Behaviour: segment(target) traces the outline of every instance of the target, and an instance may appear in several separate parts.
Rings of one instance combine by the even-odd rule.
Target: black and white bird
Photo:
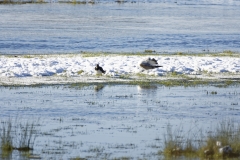
[[[225,155],[233,154],[232,153],[232,149],[230,145],[222,146],[222,145],[221,141],[216,141],[216,145],[218,149],[219,147],[219,153]]]
[[[147,70],[156,68],[161,67],[163,66],[158,65],[158,63],[156,59],[152,58],[153,59],[149,58],[148,59],[141,62],[140,65],[141,67]]]
[[[96,74],[99,75],[105,74],[106,72],[107,71],[103,70],[103,68],[98,65],[100,64],[97,64],[95,68]]]
[[[226,154],[224,155],[232,153],[232,149],[230,145],[226,145],[228,146],[224,146],[220,148],[219,149],[219,153],[224,154]]]

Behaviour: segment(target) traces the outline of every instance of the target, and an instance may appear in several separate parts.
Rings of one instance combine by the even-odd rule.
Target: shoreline
[[[99,76],[101,77],[93,76],[86,76],[64,77],[53,76],[37,77],[0,77],[0,86],[22,86],[55,85],[73,85],[75,84],[80,85],[84,85],[107,84],[117,84],[122,85],[120,84],[133,85],[140,85],[149,86],[158,84],[165,86],[190,86],[207,85],[211,84],[212,85],[220,85],[224,86],[233,85],[240,85],[240,74],[235,75],[223,74],[216,74],[209,77],[201,75],[192,75],[188,76],[184,75],[170,76],[155,77],[145,78],[140,78],[136,76],[130,76],[126,78]]]

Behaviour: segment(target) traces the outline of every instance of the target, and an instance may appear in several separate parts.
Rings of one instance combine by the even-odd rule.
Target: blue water
[[[141,52],[148,49],[154,50],[157,52],[218,52],[226,50],[236,51],[240,51],[240,0],[218,1],[190,0],[182,1],[177,0],[173,1],[160,1],[152,0],[146,1],[140,0],[123,3],[117,3],[113,1],[106,0],[104,1],[96,1],[96,4],[77,5],[62,3],[33,4],[13,5],[0,5],[0,54],[41,54],[64,53],[77,53],[81,51],[91,51],[96,52],[100,51],[115,52]]]
[[[175,130],[183,124],[182,136],[185,132],[189,137],[189,131],[201,131],[205,135],[218,124],[223,120],[232,120],[239,124],[240,120],[240,97],[239,86],[232,86],[219,88],[214,86],[182,87],[166,87],[159,85],[149,87],[130,85],[103,85],[96,89],[97,86],[92,85],[83,87],[72,87],[65,85],[55,85],[57,86],[21,87],[0,87],[0,119],[1,121],[11,118],[23,123],[25,119],[31,122],[39,118],[39,125],[36,129],[40,133],[36,139],[33,152],[38,155],[43,159],[69,159],[81,156],[81,158],[96,155],[96,152],[90,152],[91,148],[105,147],[99,154],[99,158],[87,158],[90,159],[104,159],[105,154],[109,156],[107,159],[112,159],[116,157],[131,157],[135,159],[163,159],[157,154],[159,150],[163,150],[164,139],[163,135],[166,134],[166,128],[167,124],[171,124]],[[19,158],[20,153],[12,153],[12,159],[28,159],[25,157]],[[155,145],[159,147],[150,147]]]

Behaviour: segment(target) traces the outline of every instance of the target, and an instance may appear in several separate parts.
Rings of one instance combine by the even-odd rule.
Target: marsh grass
[[[172,72],[171,73],[170,71],[169,76],[173,77],[177,77],[179,74],[175,71]]]
[[[148,53],[152,53],[156,52],[156,51],[149,49],[148,49],[143,52]]]
[[[207,86],[213,86],[221,88],[223,87],[234,86],[238,86],[240,85],[240,81],[234,81],[236,82],[228,81],[222,81],[218,82],[214,81],[208,81],[196,78],[182,79],[174,79],[160,80],[156,80],[144,78],[142,79],[127,79],[130,81],[123,81],[125,82],[120,81],[110,82],[112,81],[106,82],[96,82],[88,83],[84,82],[72,83],[68,85],[66,85],[66,87],[78,89],[83,89],[83,90],[95,85],[99,86],[114,85],[136,85],[141,86],[147,88],[152,88],[152,86],[157,86],[174,87],[179,86],[188,87]],[[130,78],[128,77],[122,77],[123,79],[126,78]],[[208,94],[211,94],[209,91]],[[91,88],[94,89],[94,87]]]
[[[147,74],[141,73],[137,73],[136,76],[138,76],[140,78],[147,78]]]
[[[58,57],[75,57],[79,56],[84,57],[99,57],[104,56],[102,57],[111,56],[162,56],[166,57],[177,56],[185,57],[183,56],[203,57],[235,57],[239,58],[240,57],[240,53],[229,50],[227,50],[220,52],[216,52],[212,53],[208,52],[207,53],[203,52],[199,53],[179,52],[167,53],[162,53],[151,50],[145,50],[141,52],[87,52],[83,51],[75,53],[65,53],[47,54],[43,54],[15,55],[3,55],[1,56],[10,57],[21,57],[32,58],[40,57],[38,58]],[[89,3],[89,2],[84,1],[80,2],[82,1],[72,0],[74,1],[65,2],[59,1],[59,3],[82,4]],[[29,2],[25,2],[26,3],[49,3],[42,0],[32,1],[30,0]],[[2,3],[14,3],[13,1],[9,0],[2,0],[4,1],[0,1],[0,5]],[[17,1],[16,3],[24,3],[24,2],[19,1],[20,2]]]
[[[235,52],[231,51],[226,51],[215,53],[186,53],[182,52],[170,53],[161,53],[154,51],[150,50],[146,50],[142,52],[83,52],[83,51],[75,53],[65,53],[47,54],[39,54],[19,55],[3,55],[1,56],[12,58],[17,58],[15,57],[24,58],[47,58],[62,57],[66,58],[79,57],[87,58],[88,57],[101,57],[112,56],[110,57],[119,56],[141,56],[145,57],[146,56],[161,56],[165,57],[178,56],[185,57],[183,56],[202,57],[234,57],[238,58],[240,57],[240,53]],[[80,2],[76,0],[72,0],[74,1],[64,2],[59,1],[59,3],[82,4],[86,3],[84,2],[86,1]],[[2,3],[14,3],[10,0],[2,0],[4,1],[0,1],[0,5]],[[31,0],[31,3],[48,3],[43,0],[38,0],[36,2],[34,1],[32,2]],[[15,2],[18,3],[22,3],[20,2]]]
[[[130,77],[130,75],[128,74],[122,74],[118,77],[121,79],[129,79]]]
[[[104,56],[102,57],[107,56],[144,56],[159,55],[159,54],[154,53],[156,52],[151,52],[149,51],[147,52],[123,52],[117,53],[119,52],[82,52],[81,55],[83,57],[97,57]]]
[[[33,148],[34,142],[37,136],[35,128],[36,127],[35,123],[37,122],[23,122],[18,120],[20,119],[16,118],[15,120],[9,118],[8,120],[2,121],[1,120],[0,131],[0,147],[4,156],[11,154],[11,153],[13,150],[24,151],[28,151],[33,150]]]
[[[193,80],[198,78],[191,78],[190,76],[186,74],[182,74],[175,71],[171,72],[168,72],[166,76],[172,78],[179,78],[189,80]]]
[[[24,55],[23,58],[34,58],[34,56],[32,55]]]
[[[183,56],[187,56],[202,57],[206,57],[204,56],[213,57],[240,57],[240,54],[237,52],[236,52],[229,50],[225,50],[221,52],[210,52],[204,53],[206,52],[198,53],[192,53],[178,52],[171,54],[162,54],[165,55],[170,55]]]
[[[77,71],[78,76],[79,75],[83,73],[85,71],[81,70],[78,70],[80,71]]]
[[[16,130],[16,135],[15,137],[17,141],[17,143],[14,149],[21,150],[19,151],[24,151],[33,150],[33,145],[37,135],[35,134],[36,132],[35,128],[35,124],[33,123],[28,122],[24,123],[19,123],[18,126],[17,125],[15,132]]]
[[[81,56],[86,58],[87,57],[101,57],[99,56],[103,57],[102,56],[104,57],[109,55],[113,55],[112,54],[104,52],[83,52],[82,51]]]
[[[154,84],[153,82],[149,81],[132,81],[128,83],[131,85],[137,85],[147,87],[149,87]]]
[[[175,130],[173,130],[172,126],[168,125],[166,129],[166,133],[164,136],[164,148],[163,152],[159,151],[159,154],[162,154],[167,157],[184,156],[187,158],[192,157],[199,157],[201,158],[206,157],[215,159],[222,158],[233,158],[240,157],[240,125],[235,123],[233,120],[221,120],[217,126],[210,131],[204,132],[200,129],[191,129],[187,132],[183,132],[183,127],[179,127]],[[223,147],[228,145],[232,147],[232,152],[228,153],[229,154],[219,152],[219,148]],[[217,146],[216,144],[218,141],[221,142],[221,146]],[[208,135],[204,135],[205,132]]]
[[[74,0],[70,1],[65,1],[67,2],[63,1],[60,1],[60,3],[68,3],[76,5],[79,4],[87,4],[87,1],[81,1]]]
[[[7,123],[7,121],[3,121],[1,122],[0,135],[0,145],[2,150],[5,151],[9,151],[9,152],[13,150],[14,146],[13,148],[13,138],[11,134],[12,130],[12,126],[13,128],[11,121],[10,123],[10,119]]]
[[[183,130],[183,125],[181,124],[177,129],[173,130],[172,126],[169,124],[168,124],[166,129],[166,133],[164,136],[164,148],[163,153],[166,157],[177,156],[183,156],[181,155],[188,157],[195,157],[196,151],[197,153],[197,148],[199,145],[199,137],[201,137],[201,129],[195,129],[196,132],[193,132],[193,129],[189,129],[191,130],[186,133]],[[194,140],[194,141],[192,140],[193,138]]]
[[[240,155],[240,125],[235,123],[233,120],[222,120],[213,130],[213,131],[208,134],[206,142],[203,146],[203,148],[206,148],[211,150],[212,151],[212,155],[210,156],[219,157],[223,157],[221,156],[228,157],[239,157]],[[227,155],[221,154],[218,151],[218,149],[220,148],[216,147],[216,141],[217,141],[221,142],[221,146],[225,146],[230,145],[233,151],[232,153]]]
[[[181,86],[188,87],[199,86],[208,84],[210,83],[206,81],[202,81],[198,79],[194,80],[179,79],[177,80],[166,80],[158,81],[157,83],[164,86],[168,87]]]

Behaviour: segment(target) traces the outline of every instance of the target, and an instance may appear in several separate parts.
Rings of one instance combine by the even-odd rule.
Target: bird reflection
[[[138,90],[156,90],[158,87],[155,85],[138,85]]]
[[[101,84],[97,85],[95,85],[94,88],[95,91],[98,92],[104,88],[105,86]]]

